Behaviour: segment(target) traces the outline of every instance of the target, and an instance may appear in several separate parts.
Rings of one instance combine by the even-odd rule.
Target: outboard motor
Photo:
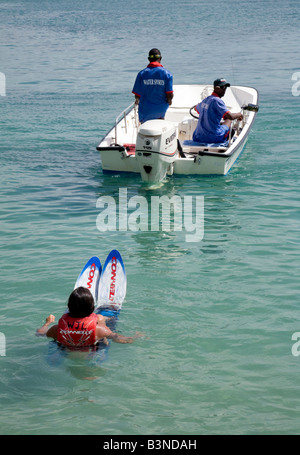
[[[171,173],[172,165],[178,154],[176,132],[175,126],[170,122],[164,120],[158,119],[156,120],[150,120],[141,125],[137,135],[135,156],[138,163],[142,178],[145,182],[154,183],[161,182],[165,177],[167,172]]]

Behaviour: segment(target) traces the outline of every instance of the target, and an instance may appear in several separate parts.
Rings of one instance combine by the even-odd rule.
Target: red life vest
[[[72,347],[78,347],[91,346],[95,344],[97,340],[96,335],[96,328],[98,316],[94,313],[93,313],[87,317],[81,318],[75,318],[66,313],[59,319],[58,324],[58,330],[57,341],[65,346]]]

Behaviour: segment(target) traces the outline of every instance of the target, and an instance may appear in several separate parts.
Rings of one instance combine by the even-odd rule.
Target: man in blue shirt
[[[231,113],[226,106],[224,102],[221,98],[225,95],[226,89],[231,85],[224,79],[218,79],[214,81],[214,92],[197,105],[195,109],[199,114],[199,118],[197,126],[193,134],[193,141],[201,143],[221,143],[225,141],[229,138],[229,133],[232,121],[236,119],[242,120],[244,116],[240,113]],[[220,124],[220,123],[223,118],[224,123]]]
[[[139,106],[139,119],[141,123],[153,119],[164,119],[168,107],[172,104],[173,92],[173,75],[161,65],[161,52],[155,48],[150,50],[148,59],[150,63],[147,67],[139,72],[136,78],[132,92],[135,96],[135,101]]]

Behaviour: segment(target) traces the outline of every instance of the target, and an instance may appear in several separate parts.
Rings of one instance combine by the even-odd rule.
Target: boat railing
[[[130,112],[133,111],[134,117],[133,116],[134,122],[134,127],[137,128],[139,123],[138,120],[137,109],[137,105],[134,103],[132,103],[123,111],[119,115],[115,120],[115,140],[116,144],[118,143],[117,134],[117,127],[124,119],[125,131],[126,135],[128,130],[127,121],[127,117]]]

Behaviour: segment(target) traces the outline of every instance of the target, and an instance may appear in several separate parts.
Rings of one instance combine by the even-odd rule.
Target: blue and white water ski
[[[116,328],[116,324],[126,295],[127,283],[125,268],[122,257],[118,250],[112,250],[108,255],[104,264],[103,269],[99,258],[95,256],[91,257],[87,262],[80,273],[74,285],[74,289],[81,286],[88,288],[91,292],[94,298],[95,304],[95,313],[108,317],[107,325],[114,333]],[[108,345],[100,341],[96,346],[91,348],[91,352],[88,355],[88,360],[93,364],[98,364],[103,362],[107,357],[110,342]],[[55,365],[60,364],[66,352],[66,348],[58,346],[56,342],[51,342],[49,348],[47,359],[48,363]]]

